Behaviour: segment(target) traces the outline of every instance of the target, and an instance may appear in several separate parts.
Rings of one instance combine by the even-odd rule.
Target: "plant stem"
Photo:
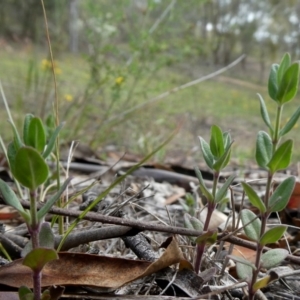
[[[276,149],[277,144],[278,144],[280,139],[279,135],[279,131],[281,122],[281,118],[282,114],[283,106],[279,105],[278,104],[276,117],[275,124],[275,129],[273,139],[273,154]]]
[[[195,273],[198,274],[200,270],[202,257],[205,249],[205,243],[202,242],[202,243],[196,245],[196,256],[194,268],[195,269]]]
[[[263,251],[264,246],[259,243],[259,240],[257,243],[256,253],[256,257],[255,262],[256,270],[253,270],[251,282],[249,286],[249,300],[250,300],[254,299],[256,292],[257,291],[253,289],[253,287],[257,280],[261,265],[261,258]],[[262,237],[265,232],[266,228],[267,221],[269,216],[269,212],[266,212],[261,214],[261,221],[260,238]],[[267,184],[265,198],[265,202],[267,208],[270,191],[271,184],[272,180],[272,175],[269,173]]]
[[[268,175],[266,189],[264,200],[265,207],[267,208],[267,212],[261,213],[261,218],[260,239],[266,231],[266,226],[270,213],[268,212],[270,192],[271,192],[271,187],[273,175],[269,170]],[[257,269],[253,271],[251,282],[249,286],[249,300],[254,299],[256,292],[253,287],[257,280],[261,265],[261,258],[264,246],[263,247],[258,240],[257,244],[256,255],[255,265]],[[275,129],[273,138],[272,143],[273,141],[273,154],[276,149],[280,139],[279,134],[280,125],[283,106],[278,105],[275,123]]]
[[[218,182],[219,178],[219,174],[220,176],[219,172],[214,172],[213,177],[213,185],[212,194],[215,202],[215,197],[217,189]]]
[[[39,247],[39,222],[37,216],[37,207],[36,203],[37,199],[37,195],[36,190],[32,190],[31,192],[30,190],[30,208],[31,220],[31,224],[29,225],[30,229],[30,232],[32,240],[32,248],[34,249]]]
[[[206,244],[206,241],[204,241],[196,245],[196,255],[195,266],[195,270],[196,274],[198,274],[200,270],[201,266],[201,263],[205,248]],[[211,218],[211,217],[216,206],[214,203],[209,203],[207,207],[207,214],[205,222],[203,229],[203,231],[207,231]]]
[[[31,190],[30,193],[30,206],[31,220],[31,224],[28,225],[30,234],[31,235],[32,245],[32,249],[35,249],[39,247],[39,239],[40,223],[38,219],[37,212],[37,191],[35,190]],[[41,294],[41,278],[42,274],[40,270],[33,270],[33,286],[34,300],[40,300]]]
[[[40,300],[41,298],[41,279],[42,275],[41,271],[33,271],[33,279],[34,287],[33,292],[34,296],[34,300]]]
[[[213,213],[217,205],[215,202],[215,197],[217,189],[217,186],[219,178],[219,172],[214,172],[213,184],[213,188],[212,192],[214,200],[211,202],[208,201],[207,208],[207,213],[205,223],[203,229],[203,231],[207,231],[209,226],[210,221]],[[202,258],[205,250],[206,242],[204,241],[198,244],[197,243],[196,250],[195,269],[196,275],[200,271]]]

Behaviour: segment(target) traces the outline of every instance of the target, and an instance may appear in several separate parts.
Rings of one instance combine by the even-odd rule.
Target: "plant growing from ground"
[[[281,142],[281,140],[294,126],[298,120],[300,115],[300,107],[295,111],[286,124],[282,125],[281,118],[284,106],[289,102],[295,98],[298,90],[300,65],[299,67],[299,62],[291,63],[291,59],[289,54],[285,54],[280,64],[273,64],[269,75],[268,90],[270,98],[274,101],[277,106],[277,113],[273,124],[271,123],[267,109],[263,98],[259,94],[261,116],[264,122],[268,126],[269,133],[262,131],[258,131],[256,142],[256,163],[267,172],[267,181],[265,194],[262,200],[247,182],[242,183],[244,190],[252,205],[258,209],[260,218],[248,209],[243,209],[240,214],[245,233],[249,239],[255,241],[257,245],[256,258],[254,264],[242,260],[237,262],[237,272],[239,277],[248,283],[249,291],[249,299],[252,300],[259,289],[266,286],[272,279],[269,275],[258,280],[258,274],[262,268],[269,269],[277,265],[288,255],[288,251],[284,249],[273,249],[263,254],[263,249],[265,245],[277,242],[286,231],[286,226],[282,225],[278,225],[268,230],[266,227],[268,219],[271,213],[282,211],[287,205],[293,191],[295,184],[295,177],[289,177],[282,182],[273,192],[272,189],[272,181],[275,173],[280,170],[286,169],[290,164],[292,154],[293,140],[289,139]]]
[[[258,216],[248,209],[244,209],[240,212],[240,216],[246,236],[256,243],[256,256],[254,264],[242,258],[228,255],[237,262],[236,266],[238,276],[247,282],[250,300],[254,299],[256,292],[270,283],[274,279],[269,275],[258,279],[259,272],[262,268],[269,269],[277,265],[287,257],[288,251],[284,249],[273,249],[263,253],[264,246],[271,243],[276,243],[286,231],[286,226],[278,225],[268,230],[266,226],[270,214],[279,212],[287,206],[295,185],[295,177],[288,177],[272,192],[272,181],[275,173],[288,167],[291,160],[293,144],[293,139],[281,140],[294,126],[300,117],[300,107],[294,112],[286,124],[282,125],[281,117],[285,104],[294,99],[298,91],[299,75],[299,62],[291,63],[290,54],[285,54],[280,64],[273,64],[271,68],[268,85],[269,96],[277,106],[277,114],[272,125],[264,99],[259,95],[261,117],[268,128],[269,132],[259,131],[257,135],[255,156],[257,164],[267,172],[267,181],[265,194],[263,200],[247,182],[242,183],[244,191],[252,205],[258,209]],[[234,179],[231,175],[221,188],[217,189],[220,171],[228,164],[230,155],[231,143],[229,134],[223,133],[219,127],[213,125],[211,129],[211,136],[209,144],[200,137],[200,143],[203,156],[206,163],[213,173],[213,187],[211,192],[206,186],[200,171],[196,170],[200,185],[201,192],[207,198],[207,215],[204,225],[196,218],[189,216],[185,217],[186,227],[207,231],[204,235],[197,238],[195,268],[198,273],[206,244],[216,240],[215,233],[208,231],[208,226],[213,212],[225,196],[228,188]]]
[[[32,299],[36,300],[43,299],[47,299],[49,291],[45,291],[41,297],[41,278],[42,270],[45,264],[50,261],[59,258],[54,248],[54,236],[49,224],[44,221],[44,217],[60,197],[66,188],[70,180],[67,180],[61,187],[44,205],[40,210],[37,210],[37,202],[44,197],[42,192],[49,183],[49,171],[47,163],[47,159],[54,149],[56,139],[63,125],[58,126],[51,135],[47,138],[45,127],[40,118],[27,114],[24,121],[22,139],[10,116],[10,121],[14,134],[13,140],[8,146],[6,154],[9,164],[10,170],[15,179],[21,198],[25,197],[29,199],[30,205],[30,210],[24,209],[15,193],[6,182],[0,179],[0,191],[5,202],[15,208],[23,218],[27,226],[31,237],[31,241],[23,251],[24,257],[23,264],[32,269],[34,289],[32,293],[28,287],[22,287],[18,290],[20,299]]]
[[[222,186],[223,187],[218,188],[220,172],[227,166],[230,160],[232,142],[229,132],[223,132],[218,126],[214,125],[211,128],[211,135],[209,144],[200,136],[200,144],[203,156],[206,163],[213,173],[213,187],[211,192],[206,186],[199,169],[194,169],[199,180],[201,192],[205,197],[207,201],[207,212],[205,224],[203,226],[200,221],[195,218],[185,214],[185,226],[189,228],[206,231],[206,233],[194,240],[197,244],[196,249],[195,270],[197,274],[201,267],[201,262],[206,245],[215,242],[217,237],[217,231],[208,231],[209,224],[214,210],[226,199],[227,191],[235,176],[230,176]]]
[[[8,145],[7,151],[2,142],[2,147],[6,155],[10,170],[14,178],[21,199],[28,198],[30,203],[30,210],[23,208],[17,196],[7,183],[0,179],[0,191],[5,202],[16,209],[24,219],[31,237],[30,243],[26,245],[22,253],[24,257],[23,264],[32,269],[33,279],[33,292],[27,287],[22,286],[19,290],[19,296],[21,300],[49,300],[49,290],[45,290],[41,296],[41,282],[42,270],[46,263],[52,260],[60,258],[54,248],[54,235],[49,224],[44,221],[44,217],[60,198],[71,179],[67,179],[54,195],[47,200],[43,207],[37,210],[37,201],[42,200],[46,198],[45,192],[51,183],[48,169],[47,160],[55,147],[55,142],[63,124],[60,125],[52,130],[47,130],[40,118],[35,117],[30,114],[26,115],[23,126],[23,133],[21,137],[12,119],[5,97],[4,101],[9,117],[9,121],[12,127],[14,135],[13,141]],[[124,174],[118,178],[93,201],[69,227],[58,248],[60,248],[70,232],[71,232],[82,218],[109,193],[109,191],[156,153],[162,149],[173,137],[177,131],[174,131],[165,142],[160,145],[137,164],[131,168]]]

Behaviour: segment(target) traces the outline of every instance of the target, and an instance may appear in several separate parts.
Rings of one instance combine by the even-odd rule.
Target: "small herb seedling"
[[[23,264],[32,269],[34,287],[33,292],[26,287],[20,287],[19,294],[20,299],[32,299],[36,300],[43,299],[48,299],[47,292],[41,294],[41,272],[46,263],[50,261],[59,258],[54,248],[54,236],[49,224],[44,221],[44,217],[60,197],[66,188],[70,180],[66,180],[57,193],[48,200],[40,210],[37,210],[37,203],[42,186],[46,184],[49,178],[49,169],[46,161],[48,156],[52,153],[56,139],[63,125],[58,126],[50,136],[47,143],[46,132],[42,120],[28,113],[24,121],[22,139],[11,119],[10,121],[14,135],[13,141],[8,145],[7,154],[10,170],[15,179],[21,193],[20,185],[24,187],[30,202],[30,210],[24,209],[15,193],[6,182],[0,179],[0,191],[3,196],[5,202],[15,208],[23,218],[27,225],[31,237],[31,241],[23,251],[24,257]]]
[[[267,172],[267,183],[264,198],[259,197],[255,190],[246,182],[242,183],[244,190],[252,205],[258,209],[260,218],[248,209],[243,209],[240,214],[246,236],[257,244],[256,260],[254,264],[242,261],[237,261],[237,275],[248,283],[250,300],[254,299],[256,292],[261,288],[265,287],[272,279],[269,275],[263,278],[257,279],[261,268],[269,269],[277,265],[287,257],[288,251],[284,249],[273,249],[268,251],[263,254],[263,249],[265,245],[277,242],[286,231],[286,226],[282,225],[278,225],[266,231],[266,227],[268,219],[271,213],[282,211],[287,205],[295,186],[295,177],[287,177],[272,193],[272,181],[275,173],[286,168],[290,165],[293,145],[293,140],[289,139],[281,142],[281,140],[294,126],[298,120],[300,115],[300,107],[295,111],[287,123],[282,126],[281,118],[283,109],[286,104],[295,98],[298,90],[300,66],[298,62],[291,63],[291,59],[289,54],[285,54],[280,64],[273,64],[269,75],[268,90],[270,98],[274,101],[277,106],[277,112],[273,126],[270,120],[266,105],[264,99],[259,95],[261,117],[269,129],[269,133],[262,131],[258,131],[256,142],[256,161],[259,166]]]
[[[287,139],[281,142],[282,138],[294,127],[300,116],[300,107],[294,112],[287,123],[282,126],[281,118],[283,109],[286,104],[295,98],[298,90],[300,66],[298,62],[291,63],[290,54],[285,54],[280,64],[273,64],[271,68],[268,85],[269,96],[277,106],[277,114],[272,125],[264,99],[259,95],[261,117],[268,128],[269,133],[262,131],[258,132],[256,140],[256,152],[255,156],[257,164],[268,173],[265,193],[263,200],[247,182],[242,183],[244,191],[252,205],[257,208],[259,212],[258,216],[248,209],[244,209],[240,212],[240,216],[246,236],[257,244],[257,248],[255,262],[253,263],[239,257],[227,255],[236,261],[237,275],[248,283],[249,299],[253,300],[257,291],[270,283],[274,279],[268,275],[262,278],[258,278],[259,273],[262,268],[269,269],[277,265],[287,257],[288,251],[284,249],[273,249],[263,253],[264,246],[278,241],[286,231],[286,226],[278,225],[266,231],[266,224],[271,213],[282,211],[287,205],[295,186],[295,177],[287,177],[272,193],[272,182],[275,173],[286,168],[290,165],[293,145],[293,140]],[[220,171],[227,165],[229,161],[232,142],[228,133],[223,133],[219,127],[212,125],[211,130],[211,136],[209,145],[201,136],[200,141],[202,153],[206,163],[213,173],[213,187],[212,192],[206,187],[200,171],[196,168],[196,173],[200,183],[201,192],[207,199],[207,215],[204,225],[190,216],[185,217],[186,227],[205,231],[207,232],[194,240],[197,244],[196,249],[195,272],[199,272],[202,258],[206,244],[216,241],[216,232],[207,231],[211,217],[214,211],[225,196],[229,187],[233,180],[233,176],[229,177],[222,187],[217,189]]]
[[[230,160],[232,141],[229,133],[223,132],[218,126],[214,125],[211,128],[211,135],[209,144],[200,136],[200,144],[203,156],[206,163],[213,173],[213,187],[211,192],[206,186],[199,169],[194,169],[199,180],[201,192],[207,198],[207,213],[204,225],[198,220],[198,223],[193,216],[185,215],[185,225],[187,228],[206,231],[206,233],[195,239],[196,245],[196,251],[195,270],[197,274],[201,267],[201,262],[204,252],[206,244],[211,244],[215,242],[217,237],[217,231],[208,231],[209,224],[213,213],[217,206],[221,204],[226,197],[228,189],[234,178],[234,176],[230,176],[222,186],[218,190],[220,172],[227,166]]]

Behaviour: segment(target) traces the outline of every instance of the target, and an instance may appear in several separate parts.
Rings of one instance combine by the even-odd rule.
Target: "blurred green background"
[[[47,14],[50,37],[54,56],[60,106],[59,119],[67,122],[62,134],[62,142],[77,140],[99,151],[112,144],[120,151],[127,151],[143,155],[153,150],[180,124],[180,131],[166,149],[155,158],[163,162],[167,155],[200,157],[197,136],[208,137],[210,125],[216,124],[231,132],[234,141],[234,157],[241,163],[253,156],[256,131],[266,129],[259,115],[258,92],[265,98],[272,116],[275,111],[275,104],[267,97],[267,82],[269,69],[272,63],[278,62],[287,50],[295,61],[299,58],[300,44],[300,1],[261,0],[176,0],[44,0]],[[20,125],[25,113],[32,113],[45,119],[53,113],[54,87],[42,9],[40,0],[1,0],[0,21],[0,79],[7,99],[16,122]],[[158,101],[150,102],[154,97],[186,83],[219,70],[242,55],[247,55],[243,61],[221,75],[178,92],[170,94]],[[0,104],[1,134],[5,141],[11,138],[4,106],[1,100]],[[299,98],[287,105],[283,115],[286,121],[298,105]],[[291,134],[296,140],[296,149],[300,146],[298,135],[300,129],[296,127]],[[300,158],[300,153],[295,152],[294,162]]]

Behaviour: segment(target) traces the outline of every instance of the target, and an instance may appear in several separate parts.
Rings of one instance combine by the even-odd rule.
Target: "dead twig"
[[[194,230],[190,230],[185,228],[179,227],[171,227],[149,223],[145,223],[133,220],[131,220],[115,217],[103,215],[99,214],[100,213],[89,212],[82,218],[89,221],[101,222],[105,223],[125,226],[132,227],[141,231],[147,230],[152,231],[164,232],[174,234],[180,234],[186,236],[199,236],[205,233],[200,231]],[[228,235],[228,232],[219,233],[217,239],[220,240],[222,239],[234,244],[239,245],[251,249],[256,250],[256,244],[239,238],[235,236]],[[82,212],[53,207],[50,211],[50,213],[59,215],[73,217],[78,219]],[[288,255],[286,260],[296,264],[300,265],[300,257],[292,255]],[[22,200],[20,201],[24,208],[29,208],[29,202]],[[271,249],[265,246],[263,250],[265,252]],[[43,205],[39,204],[38,206],[39,208]]]
[[[127,226],[121,226],[117,225],[115,226],[110,226],[94,229],[90,229],[71,233],[64,242],[64,243],[60,250],[65,251],[71,248],[79,246],[79,245],[99,240],[108,239],[119,237],[129,234],[132,228]],[[62,240],[62,236],[55,236],[55,247],[56,249]]]

